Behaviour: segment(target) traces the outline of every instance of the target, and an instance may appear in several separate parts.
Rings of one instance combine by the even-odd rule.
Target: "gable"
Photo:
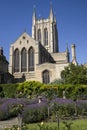
[[[28,49],[30,46],[35,47],[36,43],[36,42],[30,35],[29,37],[29,33],[28,35],[25,31],[20,37],[19,35],[19,38],[11,45],[14,46],[14,49],[19,48],[20,50],[24,47]]]

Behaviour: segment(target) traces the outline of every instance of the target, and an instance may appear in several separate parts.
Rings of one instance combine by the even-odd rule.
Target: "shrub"
[[[9,111],[7,106],[4,102],[1,106],[0,104],[0,120],[4,120],[8,119],[9,113]]]
[[[7,98],[9,99],[2,98],[4,99],[0,99],[0,105],[1,103],[0,108],[0,120],[4,120],[9,118],[17,116],[19,112],[20,113],[22,109],[22,108],[28,104],[28,100],[25,98],[18,99],[14,98]]]
[[[19,91],[19,96],[22,97],[27,97],[32,95],[36,95],[39,94],[40,86],[41,88],[42,83],[35,81],[26,81],[28,82],[19,83],[19,85],[17,89],[18,93]]]
[[[70,100],[70,99],[56,98],[52,100],[51,104],[53,104],[53,110],[55,114],[58,110],[58,112],[61,118],[63,115],[63,117],[66,116],[72,116],[75,112],[75,105],[74,101]]]
[[[43,103],[39,103],[35,104],[28,105],[24,108],[23,115],[23,121],[26,123],[33,123],[38,122],[44,120],[47,114],[47,104]]]
[[[77,100],[76,103],[77,107],[77,111],[79,115],[86,116],[87,116],[87,100]]]
[[[4,98],[5,97],[10,98],[14,98],[16,95],[18,84],[1,84],[1,85],[3,89]]]

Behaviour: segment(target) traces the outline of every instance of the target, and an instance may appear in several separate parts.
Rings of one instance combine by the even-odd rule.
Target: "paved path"
[[[0,130],[3,130],[5,128],[9,128],[13,126],[14,125],[18,125],[18,118],[12,118],[14,119],[4,121],[0,121]]]

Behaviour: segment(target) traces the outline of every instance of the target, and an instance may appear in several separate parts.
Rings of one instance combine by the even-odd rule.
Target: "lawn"
[[[81,119],[77,120],[69,121],[70,122],[74,123],[71,125],[71,127],[72,125],[71,130],[87,130],[87,119]],[[48,123],[49,122],[43,122],[42,126],[43,125],[48,126],[51,128],[54,128],[49,130],[58,130],[58,127],[56,126],[58,126],[57,123],[52,122]],[[40,130],[39,124],[40,126],[41,124],[42,123],[37,123],[35,124],[28,124],[28,126],[29,130]],[[68,130],[62,122],[60,122],[60,129],[59,130],[64,130]],[[42,130],[42,129],[41,128],[41,130]]]

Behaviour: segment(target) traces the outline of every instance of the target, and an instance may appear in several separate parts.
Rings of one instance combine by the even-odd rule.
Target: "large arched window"
[[[39,28],[37,33],[38,39],[38,41],[41,42],[41,30]]]
[[[34,50],[32,46],[29,50],[28,55],[29,59],[28,60],[28,66],[29,66],[28,70],[30,71],[34,71]]]
[[[27,60],[26,49],[24,47],[21,52],[21,71],[24,72],[27,70]]]
[[[14,52],[14,72],[19,72],[19,59],[20,61],[19,56],[19,50],[17,48]]]
[[[42,76],[43,83],[47,83],[46,84],[50,82],[50,74],[48,70],[44,70],[46,71],[43,71]]]
[[[44,45],[48,45],[48,31],[46,27],[44,30]]]

